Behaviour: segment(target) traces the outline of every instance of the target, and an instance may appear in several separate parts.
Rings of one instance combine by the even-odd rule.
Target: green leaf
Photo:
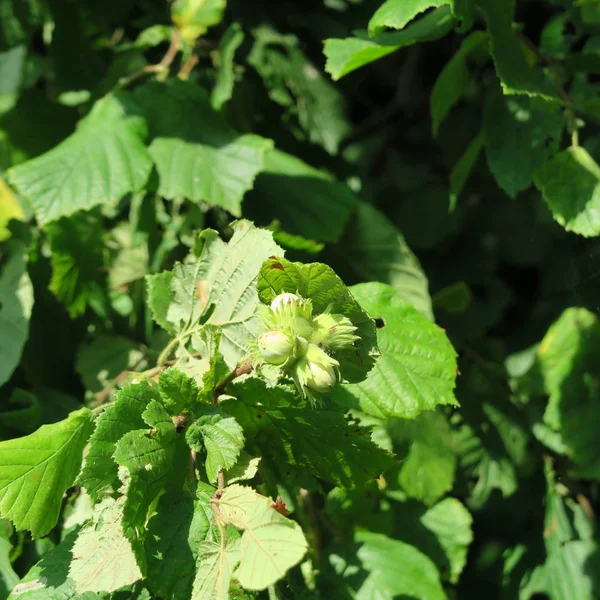
[[[361,305],[372,317],[382,320],[376,334],[381,356],[365,380],[359,383],[338,385],[334,391],[334,399],[343,406],[358,408],[365,413],[381,418],[395,417],[414,418],[425,410],[431,410],[440,405],[458,405],[453,392],[457,368],[454,350],[443,331],[401,298],[391,286],[380,283],[357,284],[351,288]]]
[[[373,206],[364,202],[360,202],[335,253],[336,260],[343,262],[343,266],[348,273],[362,281],[378,281],[390,284],[399,293],[403,300],[408,301],[432,321],[433,317],[427,279],[419,261],[407,244],[402,234],[387,217]]]
[[[103,298],[106,279],[104,271],[103,242],[104,231],[101,220],[95,215],[80,213],[70,218],[64,218],[49,224],[46,228],[52,251],[52,277],[49,288],[66,308],[72,318],[82,315],[89,304],[93,304],[94,300]]]
[[[196,381],[175,368],[170,368],[161,372],[159,379],[160,394],[162,398],[164,406],[171,415],[179,415],[198,401],[199,391]]]
[[[212,108],[218,111],[231,99],[235,82],[234,67],[234,58],[236,50],[240,47],[244,40],[245,35],[239,23],[232,23],[223,35],[220,41],[219,48],[219,68],[217,74],[217,79],[211,93],[210,99]]]
[[[222,19],[226,4],[226,0],[175,0],[171,7],[171,16],[173,21],[181,32],[181,34],[187,41],[191,41],[205,33],[208,27],[218,24]]]
[[[123,534],[122,522],[124,505],[123,499],[117,500],[108,497],[95,507],[92,520],[80,530],[72,549],[72,558],[69,569],[69,577],[74,581],[77,592],[111,592],[141,579],[142,575],[130,544]]]
[[[134,94],[147,116],[152,140],[149,149],[159,174],[159,194],[168,199],[185,197],[195,202],[205,202],[212,206],[221,206],[235,216],[240,216],[243,196],[253,185],[255,177],[263,168],[264,154],[273,147],[271,141],[256,135],[241,135],[231,129],[222,116],[211,108],[209,98],[203,89],[192,83],[179,80],[166,84],[154,82],[138,88]]]
[[[193,585],[191,600],[227,600],[229,596],[229,590],[233,571],[240,559],[240,537],[232,539],[227,539],[225,544],[208,541],[202,542],[198,548],[198,563],[196,575]]]
[[[217,540],[218,534],[209,500],[196,499],[186,493],[175,491],[161,497],[154,516],[149,521],[145,544],[148,568],[147,573],[148,586],[154,595],[165,599],[190,598],[195,575],[197,555],[201,544]]]
[[[554,474],[546,463],[547,488],[544,538],[547,557],[546,562],[536,569],[537,578],[528,585],[529,592],[546,593],[556,600],[567,600],[574,598],[585,600],[593,600],[597,595],[597,590],[600,583],[600,547],[593,537],[593,522],[583,509],[570,498],[565,498],[556,486]],[[585,522],[585,527],[581,527],[581,522]],[[576,527],[579,519],[580,526]]]
[[[383,33],[374,38],[369,38],[366,32],[358,32],[356,38],[336,39],[329,39],[325,41],[324,53],[327,59],[325,70],[336,80],[365,65],[396,51],[401,48],[420,42],[436,40],[446,35],[451,29],[455,21],[448,7],[443,7],[428,14],[411,24],[402,31],[394,33]]]
[[[512,27],[515,0],[477,0],[477,3],[484,13],[486,18],[491,45],[491,51],[497,74],[505,94],[524,94],[532,96],[541,96],[551,99],[555,99],[556,95],[551,84],[545,77],[543,72],[538,67],[530,67],[526,59],[524,50]]]
[[[77,534],[73,531],[57,546],[44,554],[40,561],[32,567],[14,588],[9,596],[10,600],[46,600],[53,598],[64,600],[70,600],[78,597],[73,580],[68,577],[69,564],[72,558],[72,550]]]
[[[251,379],[230,387],[231,393],[237,400],[225,400],[221,402],[222,409],[235,416],[244,429],[247,439],[247,447],[250,452],[254,447],[256,455],[285,457],[286,462],[310,472],[324,480],[343,487],[353,487],[379,475],[392,464],[391,455],[372,442],[368,429],[359,427],[357,423],[347,419],[340,411],[323,409],[318,410],[298,405],[298,401],[292,392],[283,387],[267,388],[257,379]]]
[[[307,551],[307,542],[298,524],[282,515],[270,506],[268,498],[259,495],[250,488],[235,484],[226,488],[223,494],[216,503],[219,513],[219,519],[244,530],[240,546],[240,564],[235,573],[236,578],[244,588],[252,590],[263,590],[283,577],[287,571],[299,562]]]
[[[401,541],[413,545],[434,562],[445,580],[456,584],[467,560],[467,552],[473,540],[472,524],[473,519],[468,510],[456,498],[447,498],[427,509],[414,502],[403,502],[395,507],[395,533]]]
[[[8,257],[3,265],[0,274],[0,387],[9,380],[12,373],[19,363],[24,346],[29,334],[29,323],[34,302],[33,286],[27,271],[27,260],[24,249],[20,244],[16,244],[13,251]]]
[[[413,18],[429,9],[451,4],[450,0],[386,0],[378,9],[371,18],[368,25],[369,36],[373,37],[380,33],[387,28],[402,30]]]
[[[98,334],[78,351],[75,367],[81,378],[82,382],[86,389],[97,394],[112,384],[117,376],[127,370],[142,371],[147,365],[139,345],[129,338],[111,334]]]
[[[559,433],[571,457],[575,463],[578,477],[600,479],[600,449],[597,442],[597,429],[591,425],[600,419],[600,406],[595,382],[600,374],[596,358],[600,348],[600,324],[594,314],[584,308],[572,308],[566,310],[548,330],[537,351],[537,358],[545,389],[549,396],[548,402],[544,415],[544,422]]]
[[[484,115],[484,131],[487,161],[490,169],[499,186],[510,196],[514,198],[518,192],[526,189],[531,185],[535,171],[551,156],[553,150],[557,150],[563,128],[562,115],[549,102],[525,96],[519,97],[504,96],[499,88],[492,88],[487,96]]]
[[[450,174],[450,200],[449,211],[451,214],[455,210],[459,194],[462,190],[470,174],[477,162],[483,147],[484,140],[483,136],[480,132],[469,144],[463,154],[453,168]]]
[[[225,473],[225,480],[228,485],[240,481],[253,479],[258,471],[260,460],[261,462],[261,457],[253,457],[242,450],[239,458],[235,465]]]
[[[361,381],[372,367],[374,361],[373,356],[376,352],[375,331],[372,319],[363,311],[346,286],[330,267],[321,263],[304,264],[291,262],[283,258],[272,257],[265,261],[260,271],[258,290],[260,298],[265,304],[270,304],[275,296],[283,292],[290,292],[312,300],[314,314],[319,314],[331,307],[331,312],[346,315],[357,329],[356,334],[359,338],[350,349],[336,352],[336,359],[339,360],[342,376],[349,381]]]
[[[558,153],[543,164],[534,175],[534,181],[551,211],[554,219],[568,231],[572,231],[585,237],[600,235],[600,218],[599,214],[600,200],[600,167],[583,147],[572,147]]]
[[[454,498],[446,498],[428,510],[421,518],[421,524],[435,535],[445,554],[450,566],[449,578],[450,583],[456,584],[467,561],[467,551],[473,540],[472,524],[473,520],[471,515],[461,502]]]
[[[209,409],[192,424],[186,434],[186,439],[191,448],[202,454],[206,454],[205,467],[208,481],[212,483],[216,482],[219,471],[231,469],[235,464],[244,446],[244,431],[234,417],[222,413],[217,409]]]
[[[393,440],[397,443],[408,445],[408,451],[405,459],[401,461],[398,480],[404,492],[410,497],[421,501],[429,507],[436,503],[443,495],[451,490],[453,486],[457,460],[450,428],[444,415],[437,412],[428,412],[420,414],[415,420],[402,420],[392,422],[389,427]]]
[[[200,256],[190,256],[186,263],[175,265],[170,277],[152,275],[148,279],[148,286],[156,291],[156,297],[151,306],[159,311],[155,314],[156,321],[169,323],[169,331],[177,332],[182,343],[186,342],[192,334],[199,336],[204,326],[219,326],[221,333],[220,351],[231,369],[247,354],[249,341],[256,337],[260,322],[255,315],[259,303],[256,288],[256,279],[261,265],[268,256],[281,254],[282,250],[274,243],[270,232],[257,229],[248,221],[239,221],[234,226],[234,233],[229,243],[223,242],[214,230],[206,230],[200,234],[198,241],[202,248]],[[166,296],[170,301],[165,314]]]
[[[146,276],[147,290],[147,302],[153,317],[157,324],[170,333],[174,333],[174,325],[167,320],[168,311],[171,300],[171,287],[174,275],[173,271],[165,271],[161,273]]]
[[[461,399],[460,417],[455,420],[454,442],[461,469],[473,484],[471,492],[471,507],[477,508],[487,501],[494,489],[498,489],[504,498],[511,497],[518,489],[519,477],[531,473],[533,456],[529,448],[531,437],[522,413],[510,402],[506,374],[501,366],[483,361],[471,363],[465,361],[461,366],[462,375],[458,382],[457,396]]]
[[[480,62],[489,54],[489,37],[486,32],[476,31],[465,38],[457,51],[445,66],[436,80],[430,95],[430,110],[432,118],[433,135],[437,136],[440,125],[460,99],[469,83],[470,73],[469,66],[471,59]]]
[[[93,413],[85,407],[70,414],[68,418],[52,425],[44,425],[33,434],[0,443],[0,515],[11,520],[18,530],[28,529],[34,538],[44,536],[56,525],[64,492],[71,486],[81,466],[82,454],[91,432],[93,424]]]
[[[270,98],[285,108],[285,117],[291,121],[288,126],[296,137],[309,140],[319,145],[331,154],[336,154],[340,143],[350,129],[350,124],[346,116],[343,96],[311,61],[301,49],[298,38],[293,35],[282,35],[268,26],[263,25],[254,29],[253,34],[256,41],[248,58],[248,63],[252,65],[263,79]]]
[[[26,45],[18,45],[5,52],[0,53],[0,95],[11,94],[18,92],[21,86],[23,74],[24,63],[27,51]]]
[[[128,432],[146,427],[142,414],[147,405],[153,400],[160,401],[160,396],[156,387],[152,387],[145,383],[131,384],[118,392],[115,404],[106,409],[97,420],[96,428],[90,439],[90,447],[82,470],[77,480],[77,484],[84,487],[95,503],[101,500],[105,492],[116,492],[121,485],[118,475],[118,467],[113,458],[116,443]]]
[[[447,600],[437,569],[433,562],[413,546],[377,533],[362,531],[356,533],[354,538],[358,548],[352,557],[354,565],[357,557],[362,569],[358,571],[346,568],[349,562],[344,555],[340,557],[333,555],[331,559],[337,570],[354,592],[353,597],[359,600],[371,600],[375,598],[389,599],[399,597],[421,598],[429,600]]]
[[[138,116],[127,116],[132,107],[130,97],[125,94],[108,96],[97,102],[89,115],[80,122],[77,131],[46,154],[15,167],[8,172],[9,180],[21,194],[31,201],[37,220],[42,225],[93,206],[114,204],[129,192],[140,190],[146,182],[151,170],[152,162],[143,142],[146,132],[145,121]]]
[[[255,189],[249,196],[247,206],[249,216],[257,220],[277,219],[285,231],[315,240],[327,242],[335,242],[339,240],[358,200],[347,186],[326,173],[310,166],[298,158],[275,149],[266,155],[264,171],[257,178]]]
[[[125,434],[116,444],[113,456],[116,463],[127,470],[127,474],[119,473],[123,482],[127,486],[126,499],[123,508],[123,530],[126,538],[131,541],[142,570],[146,567],[141,563],[143,554],[142,548],[145,526],[154,502],[164,490],[180,487],[190,468],[185,459],[189,456],[183,436],[179,434],[169,414],[160,402],[151,400],[142,414],[143,419],[150,429],[133,430]]]
[[[4,531],[0,537],[0,598],[6,599],[11,591],[19,581],[20,578],[14,570],[11,561],[11,552],[13,549],[13,545],[10,540],[11,534],[14,530],[8,521],[4,521],[3,526]]]
[[[22,206],[16,196],[6,183],[4,179],[0,178],[0,241],[7,239],[12,235],[8,225],[11,219],[21,220],[21,221],[25,220],[25,214]]]

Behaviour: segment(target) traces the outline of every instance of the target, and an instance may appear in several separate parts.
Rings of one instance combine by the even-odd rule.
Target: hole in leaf
[[[383,328],[385,325],[385,323],[383,319],[379,317],[374,319],[375,321],[376,328],[379,329]]]

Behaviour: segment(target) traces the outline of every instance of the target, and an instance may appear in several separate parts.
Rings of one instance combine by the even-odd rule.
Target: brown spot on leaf
[[[275,510],[283,516],[287,516],[289,513],[287,506],[280,496],[277,496],[277,500],[269,502],[269,506]]]

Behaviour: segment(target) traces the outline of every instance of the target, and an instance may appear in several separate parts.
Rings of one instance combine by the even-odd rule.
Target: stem
[[[213,392],[213,396],[216,401],[219,396],[223,393],[227,385],[233,381],[233,380],[242,375],[248,373],[252,370],[253,366],[252,362],[249,361],[239,366],[235,369],[215,388]]]
[[[157,367],[161,367],[167,363],[169,355],[177,345],[181,342],[181,338],[178,336],[173,338],[161,352],[158,358],[157,363]]]
[[[185,63],[180,70],[177,76],[182,79],[187,80],[191,71],[193,70],[199,59],[197,54],[191,54],[187,61]]]

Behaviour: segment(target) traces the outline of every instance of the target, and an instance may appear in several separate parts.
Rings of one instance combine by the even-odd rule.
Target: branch
[[[213,392],[213,396],[216,401],[219,396],[223,393],[227,385],[233,381],[233,380],[242,375],[248,373],[252,370],[253,366],[252,362],[249,361],[239,366],[235,369],[215,388]]]

